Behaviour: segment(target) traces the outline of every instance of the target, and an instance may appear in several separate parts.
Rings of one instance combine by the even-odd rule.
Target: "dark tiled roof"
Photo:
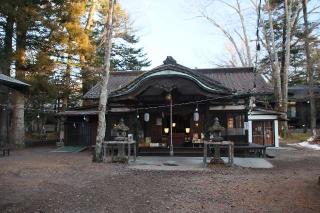
[[[30,85],[16,79],[3,74],[0,74],[0,84],[7,86],[11,88],[16,89],[22,91],[26,91],[24,90],[30,86]]]
[[[273,90],[270,84],[265,81],[264,77],[260,74],[254,75],[253,68],[249,67],[244,67],[242,68],[225,68],[203,69],[196,69],[195,71],[200,73],[204,75],[210,79],[213,79],[219,82],[226,87],[235,90],[239,93],[244,93],[248,92],[254,88],[254,82],[256,82],[256,93],[272,93]]]
[[[117,72],[112,72],[110,73],[110,77],[108,85],[108,93],[109,95],[111,91],[112,92],[125,86],[129,83],[135,79],[144,72],[142,71],[126,71],[128,72],[121,71]],[[85,99],[95,99],[99,98],[101,87],[101,82],[99,82],[86,93],[83,97]]]
[[[126,94],[126,93],[139,84],[143,85],[142,81],[153,75],[158,73],[158,75],[161,71],[165,71],[164,72],[168,74],[163,75],[163,72],[162,73],[161,75],[165,76],[165,75],[169,76],[170,75],[176,76],[178,74],[176,73],[182,74],[189,77],[188,78],[198,79],[196,80],[198,80],[208,88],[210,88],[214,90],[214,92],[222,94],[231,94],[232,90],[227,87],[226,87],[219,82],[214,79],[209,79],[205,76],[203,75],[199,72],[195,72],[195,71],[191,69],[178,64],[168,64],[166,63],[142,74],[135,79],[124,87],[121,88],[111,93],[110,96],[117,96]]]
[[[288,90],[288,99],[292,101],[304,101],[309,99],[309,89],[308,85],[294,85],[296,86],[289,87]],[[313,90],[315,98],[320,98],[320,86],[314,86],[314,88]]]
[[[155,72],[165,70],[177,70],[183,72],[191,72],[195,77],[199,78],[208,83],[215,84],[215,85],[224,89],[237,91],[239,93],[245,93],[253,89],[253,85],[255,77],[254,75],[253,68],[226,68],[204,69],[191,69],[178,64],[164,64],[149,71],[140,71],[116,72],[110,73],[110,77],[108,87],[108,93],[116,91],[129,85],[130,83],[141,75],[141,76],[150,72]],[[256,92],[262,94],[268,93],[269,95],[273,91],[271,87],[265,80],[262,75],[256,74]],[[99,98],[100,93],[101,83],[100,82],[84,95],[84,99],[95,99]]]

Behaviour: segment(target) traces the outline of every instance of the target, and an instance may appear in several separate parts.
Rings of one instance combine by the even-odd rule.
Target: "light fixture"
[[[193,118],[195,122],[199,121],[199,117],[198,108],[197,106],[193,115]]]
[[[169,128],[164,128],[164,131],[167,135],[169,132]]]
[[[85,115],[84,114],[83,120],[87,122],[89,121],[89,117]]]
[[[185,128],[185,131],[188,135],[190,132],[190,128]]]
[[[172,125],[173,129],[174,128],[176,127],[176,123],[173,122]]]
[[[172,98],[171,94],[170,93],[166,95],[165,98],[166,100],[170,101]]]
[[[150,114],[149,113],[145,113],[144,116],[144,121],[147,122],[148,122],[150,118]]]
[[[197,128],[199,125],[198,123],[195,124]]]

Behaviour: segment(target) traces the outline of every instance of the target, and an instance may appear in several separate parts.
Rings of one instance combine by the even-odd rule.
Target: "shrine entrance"
[[[174,154],[174,149],[183,148],[201,148],[202,139],[206,131],[205,124],[205,118],[208,113],[210,102],[204,102],[200,104],[197,103],[207,99],[219,99],[216,103],[221,104],[226,101],[231,99],[231,91],[213,82],[208,82],[191,72],[187,71],[182,72],[165,70],[166,71],[149,72],[143,77],[139,78],[134,82],[121,90],[118,94],[114,94],[110,99],[110,103],[116,103],[122,107],[135,106],[136,110],[127,113],[133,117],[125,119],[127,125],[134,129],[139,149],[140,153],[145,151],[151,152],[160,150],[166,153]],[[112,123],[116,122],[120,119],[117,117]],[[224,96],[230,96],[225,100]],[[108,118],[112,117],[112,111]]]

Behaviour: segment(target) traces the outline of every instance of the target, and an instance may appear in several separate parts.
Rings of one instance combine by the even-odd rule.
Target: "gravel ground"
[[[268,150],[269,154],[276,156],[269,161],[276,167],[272,169],[252,169],[236,167],[217,167],[207,171],[146,171],[130,169],[124,165],[103,163],[99,164],[91,163],[90,152],[76,153],[50,153],[51,148],[32,148],[13,152],[11,156],[0,158],[0,212],[154,212],[320,212],[320,186],[317,181],[320,174],[320,152],[302,149],[297,150],[293,149]]]

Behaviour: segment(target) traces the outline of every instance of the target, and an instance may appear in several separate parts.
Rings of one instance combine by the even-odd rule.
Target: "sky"
[[[143,47],[148,56],[152,61],[151,68],[160,65],[167,56],[172,56],[181,64],[193,68],[206,68],[215,66],[213,63],[216,57],[221,57],[222,53],[226,47],[226,42],[221,33],[205,20],[197,17],[202,6],[198,4],[200,0],[120,0],[121,5],[129,14],[129,16],[134,23],[133,25],[140,37],[140,41],[139,46]],[[216,13],[224,14],[227,11],[221,6]]]
[[[205,19],[200,17],[201,11],[205,10],[210,17],[214,18],[217,22],[234,35],[236,30],[241,33],[239,18],[235,11],[231,9],[220,1],[212,0],[119,0],[120,4],[129,13],[129,17],[133,23],[133,28],[137,30],[136,33],[140,38],[139,47],[143,47],[149,58],[152,61],[151,68],[162,64],[166,56],[172,56],[176,59],[178,63],[193,68],[208,68],[215,67],[230,57],[230,52],[234,53],[232,47],[220,30],[215,27]],[[251,49],[251,56],[255,56],[254,50],[256,38],[256,25],[257,19],[256,12],[249,0],[239,0],[243,14],[249,37]],[[315,7],[316,1],[311,1],[309,5],[309,9]],[[235,0],[224,0],[230,4],[235,4]],[[261,50],[258,55],[258,59],[263,54]],[[310,16],[311,19],[319,16]],[[237,44],[241,43],[238,37]]]

